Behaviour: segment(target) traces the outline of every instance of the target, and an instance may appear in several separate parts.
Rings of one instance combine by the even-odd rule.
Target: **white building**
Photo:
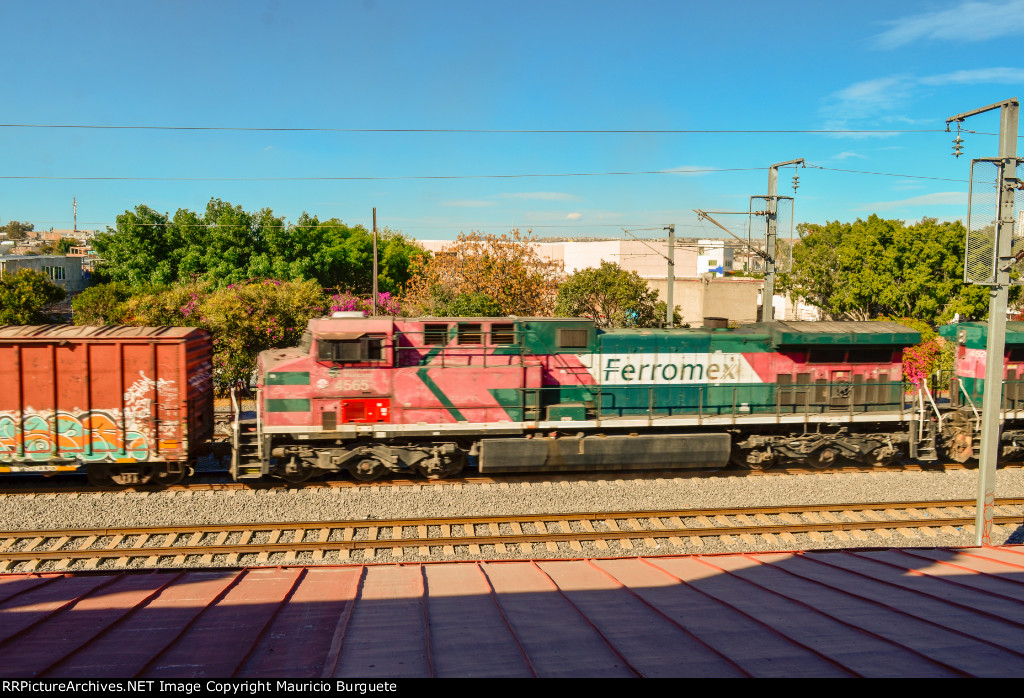
[[[70,293],[76,293],[85,289],[85,283],[82,274],[82,257],[71,257],[60,255],[0,255],[0,276],[11,273],[15,273],[22,269],[30,269],[44,273],[57,285]]]

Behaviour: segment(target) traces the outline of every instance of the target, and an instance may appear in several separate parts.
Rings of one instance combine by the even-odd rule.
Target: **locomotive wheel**
[[[738,453],[735,453],[730,460],[735,465],[753,470],[764,470],[769,469],[774,465],[775,459],[774,455],[767,450],[757,449],[744,449]]]
[[[808,457],[808,461],[811,466],[815,468],[825,468],[832,467],[836,462],[839,453],[834,449],[826,447],[812,454]]]
[[[963,464],[974,457],[973,436],[967,433],[957,433],[950,439],[947,447],[948,455],[954,460]]]
[[[291,460],[283,467],[279,467],[275,474],[290,483],[296,484],[304,482],[308,480],[318,471],[307,462],[293,455]]]
[[[448,457],[443,456],[439,458],[440,466],[435,465],[433,468],[428,468],[422,462],[414,466],[418,473],[425,478],[431,480],[437,480],[447,478],[457,474],[463,470],[465,459],[461,454],[456,454]]]
[[[960,463],[964,463],[975,457],[974,446],[974,430],[972,420],[963,412],[957,412],[949,417],[943,428],[945,449],[948,457]]]
[[[380,479],[389,471],[383,463],[375,459],[364,459],[353,465],[348,468],[349,472],[354,479],[360,481],[372,481]]]

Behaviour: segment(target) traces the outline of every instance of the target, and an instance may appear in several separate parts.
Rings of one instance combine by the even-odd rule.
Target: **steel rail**
[[[969,517],[958,517],[924,520],[899,520],[794,524],[768,524],[753,526],[727,526],[652,530],[648,529],[595,532],[478,535],[435,538],[401,538],[318,542],[312,541],[281,543],[253,543],[241,545],[195,545],[143,548],[117,548],[0,553],[0,561],[18,562],[100,558],[104,559],[234,555],[269,555],[277,553],[295,553],[416,547],[431,547],[503,544],[533,544],[554,542],[662,539],[692,537],[710,537],[794,533],[914,528],[974,525],[974,514]],[[1022,521],[1019,514],[993,517],[994,525],[1018,524]]]
[[[846,503],[807,505],[786,505],[724,509],[645,510],[632,511],[586,512],[477,516],[435,517],[392,519],[365,519],[323,522],[315,521],[256,523],[246,523],[66,529],[23,529],[0,532],[0,541],[11,538],[111,536],[116,535],[149,535],[194,533],[241,532],[258,532],[280,530],[313,530],[375,527],[380,528],[451,525],[550,522],[589,520],[613,520],[711,516],[731,516],[780,513],[864,511],[883,511],[889,509],[919,509],[948,507],[971,508],[975,506],[975,500],[929,500],[917,502],[898,502]],[[996,498],[996,506],[1024,505],[1024,498]]]
[[[489,545],[523,545],[635,540],[654,541],[661,539],[681,545],[683,538],[694,538],[866,530],[933,529],[970,526],[974,524],[973,501],[942,501],[744,508],[746,509],[584,513],[431,519],[378,520],[260,524],[222,524],[218,525],[10,532],[0,535],[0,561],[5,569],[22,562],[32,563],[33,569],[43,562],[110,559],[125,560],[147,558],[159,563],[160,558],[171,557],[183,562],[185,557],[198,555],[210,562],[214,556],[230,555],[233,562],[243,555],[255,555],[261,562],[278,553],[285,553],[290,565],[298,554],[313,553],[321,561],[325,552],[374,549],[441,548]],[[895,510],[910,512],[939,508],[959,508],[971,513],[960,516],[939,516],[930,511],[927,516],[903,519],[872,516],[869,520],[792,522],[777,524],[763,521],[735,524],[727,518],[769,514],[829,512],[889,512]],[[606,531],[598,531],[591,525],[581,532],[566,531],[568,521],[611,522],[625,520],[628,528],[615,525]],[[562,532],[552,532],[542,525],[538,533],[522,533],[521,524],[539,522],[562,523]],[[1021,513],[995,515],[995,525],[1018,525],[1024,518]],[[638,519],[676,519],[671,527],[660,523],[654,528],[643,528]],[[1024,505],[1024,498],[998,499],[995,506],[1003,507]],[[426,536],[426,526],[438,526],[445,535],[436,537]],[[265,532],[271,535],[270,542],[250,543],[254,535]],[[704,518],[700,526],[683,526],[681,518]],[[499,523],[519,523],[512,533],[500,533]],[[376,538],[381,529],[398,530],[399,537]],[[232,532],[245,536],[243,543],[226,543]],[[417,527],[417,537],[401,537],[403,528]],[[451,526],[469,527],[468,534],[452,535]],[[475,525],[489,525],[490,533],[481,535],[475,533]],[[220,533],[211,545],[198,542],[212,533]],[[344,530],[343,540],[329,540],[332,531]],[[120,547],[128,537],[141,536],[131,547]],[[27,549],[11,551],[18,541],[29,541]],[[188,542],[175,546],[175,542],[182,534],[190,534]],[[278,542],[285,532],[293,533],[291,542]],[[104,547],[93,547],[100,538],[111,538]],[[366,530],[366,538],[355,539],[356,531]],[[309,531],[320,533],[315,539],[305,540]],[[38,549],[48,541],[54,541],[49,549]],[[159,545],[145,545],[164,538]]]

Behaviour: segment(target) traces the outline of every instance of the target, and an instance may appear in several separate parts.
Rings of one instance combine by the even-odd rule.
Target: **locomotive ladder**
[[[258,417],[253,419],[242,419],[240,408],[236,393],[236,389],[232,386],[231,397],[233,414],[232,425],[232,448],[230,472],[233,479],[237,480],[261,478],[262,474],[262,458],[259,429]]]

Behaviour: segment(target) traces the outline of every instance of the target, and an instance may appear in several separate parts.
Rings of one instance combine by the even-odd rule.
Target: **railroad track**
[[[0,572],[57,571],[138,567],[228,566],[344,563],[357,556],[361,561],[423,559],[438,553],[448,559],[537,555],[584,556],[584,542],[594,545],[589,555],[644,554],[667,546],[679,552],[699,552],[708,539],[718,539],[728,546],[744,544],[798,547],[798,534],[824,545],[826,533],[842,541],[877,541],[880,546],[897,534],[926,545],[941,534],[973,533],[975,502],[966,500],[889,503],[596,513],[259,524],[23,531],[0,533]],[[1019,527],[1024,521],[1024,498],[997,499],[993,525]]]

